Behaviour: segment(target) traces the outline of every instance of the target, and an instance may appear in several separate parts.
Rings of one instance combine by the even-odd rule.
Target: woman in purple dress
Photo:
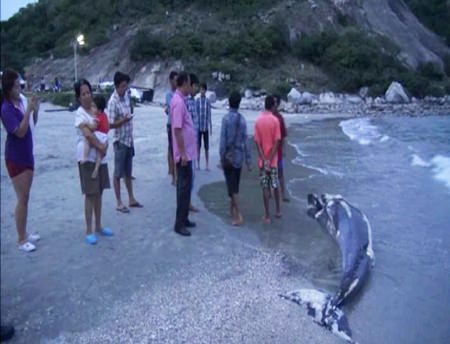
[[[32,132],[30,126],[30,121],[34,125],[37,121],[37,115],[39,107],[39,101],[34,95],[25,107],[25,105],[20,93],[21,89],[18,73],[12,70],[6,70],[2,76],[2,85],[1,120],[7,132],[7,136],[5,146],[5,159],[7,170],[12,182],[17,198],[17,202],[15,210],[15,215],[16,227],[18,235],[18,248],[25,252],[30,252],[36,249],[35,242],[40,239],[38,234],[27,233],[27,225],[28,203],[33,177],[34,166],[33,143]]]

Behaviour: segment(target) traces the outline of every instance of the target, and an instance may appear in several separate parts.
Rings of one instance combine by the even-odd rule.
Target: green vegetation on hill
[[[71,45],[78,33],[82,32],[88,38],[86,50],[107,42],[108,38],[116,25],[125,25],[134,24],[141,18],[151,16],[153,23],[166,17],[166,12],[192,5],[202,9],[219,11],[224,15],[230,13],[244,15],[255,11],[259,7],[269,3],[269,0],[232,0],[218,1],[196,0],[91,0],[39,0],[39,2],[29,5],[7,21],[1,22],[1,68],[10,67],[20,71],[35,58],[48,58],[52,53],[55,58],[69,55],[73,49]]]
[[[381,94],[394,78],[403,83],[414,96],[429,94],[440,95],[449,90],[449,81],[434,64],[421,65],[415,74],[399,63],[396,58],[398,51],[390,42],[379,37],[370,37],[364,32],[358,29],[342,14],[337,15],[338,23],[346,28],[339,33],[328,31],[316,34],[303,35],[292,43],[285,18],[278,15],[268,21],[262,20],[260,14],[266,9],[274,6],[274,1],[264,0],[229,0],[219,1],[197,0],[41,0],[36,4],[30,5],[1,26],[1,68],[11,67],[20,71],[35,58],[62,57],[72,54],[72,43],[78,32],[85,33],[88,45],[79,52],[84,54],[90,49],[108,41],[116,28],[131,25],[138,25],[139,30],[132,40],[129,52],[132,61],[145,62],[154,59],[181,59],[188,69],[197,73],[202,80],[211,81],[211,72],[218,71],[231,75],[231,81],[216,84],[225,92],[236,87],[264,88],[270,92],[286,93],[296,80],[315,91],[325,88],[353,92],[364,86],[370,86],[373,94]],[[444,1],[422,1],[407,1],[426,24],[433,17],[440,26],[434,29],[443,35],[450,26],[450,20],[443,22],[448,14],[437,13]],[[450,76],[450,55],[446,63],[446,74]],[[183,7],[184,13],[176,12]]]

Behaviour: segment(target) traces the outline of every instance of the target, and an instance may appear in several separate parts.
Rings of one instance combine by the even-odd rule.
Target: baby
[[[108,119],[104,111],[106,106],[106,102],[104,96],[96,96],[93,100],[91,107],[91,113],[95,115],[93,115],[92,121],[87,121],[83,124],[89,129],[93,132],[99,142],[103,144],[108,144],[108,138],[109,124]],[[96,156],[95,167],[91,176],[93,179],[97,178],[100,165],[103,157],[101,152],[98,150],[96,150]],[[90,150],[95,148],[89,145],[89,143],[86,139],[83,154],[83,159],[81,163],[87,162]]]

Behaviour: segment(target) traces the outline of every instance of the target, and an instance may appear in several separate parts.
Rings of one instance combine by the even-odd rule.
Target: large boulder
[[[380,97],[376,97],[374,100],[374,104],[377,105],[381,105],[385,104],[385,100],[384,99]]]
[[[287,98],[289,102],[296,104],[299,103],[302,98],[302,94],[295,88],[292,88],[288,94],[287,93]]]
[[[411,102],[403,87],[399,82],[393,81],[387,90],[385,94],[386,101],[389,103],[407,103]]]
[[[314,99],[314,95],[308,92],[303,92],[301,96],[300,101],[297,103],[303,105],[307,105],[312,104]]]
[[[336,97],[334,93],[330,92],[326,92],[319,95],[319,103],[322,104],[331,105],[341,103],[341,100]]]
[[[346,97],[346,101],[350,104],[361,104],[363,101],[363,99],[358,96],[354,95],[349,95]]]

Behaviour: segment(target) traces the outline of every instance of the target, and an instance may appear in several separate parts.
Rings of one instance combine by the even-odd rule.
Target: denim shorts
[[[134,154],[134,147],[129,147],[118,141],[114,142],[114,177],[118,178],[127,177],[132,177],[132,161]]]

